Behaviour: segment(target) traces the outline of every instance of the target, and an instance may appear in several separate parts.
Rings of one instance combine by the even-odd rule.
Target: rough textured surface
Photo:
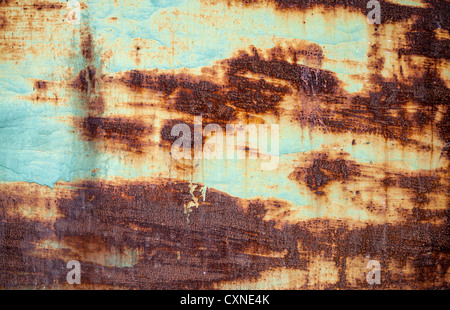
[[[366,22],[367,0],[269,0],[79,1],[79,22],[73,22],[73,12],[65,1],[7,1],[0,3],[0,288],[75,289],[448,289],[450,281],[449,197],[450,89],[449,47],[450,3],[445,0],[381,0],[381,25],[372,25]],[[280,124],[280,152],[278,168],[271,171],[260,170],[261,159],[229,160],[175,160],[171,155],[173,125],[185,123],[194,131],[196,115],[203,118],[202,128],[213,123],[225,130],[227,124]],[[81,285],[73,286],[66,283],[67,262],[73,260],[81,262]],[[381,285],[369,285],[366,280],[368,261],[377,259],[381,264]],[[248,155],[252,147],[243,145]]]

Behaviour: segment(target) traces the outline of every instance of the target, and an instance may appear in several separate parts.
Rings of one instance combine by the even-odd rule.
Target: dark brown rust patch
[[[235,109],[227,105],[224,95],[219,93],[220,87],[208,82],[201,82],[199,83],[186,83],[181,87],[183,87],[175,97],[175,108],[180,111],[193,115],[199,115],[207,118],[225,121],[230,120],[234,118]]]
[[[78,75],[75,79],[71,84],[71,86],[82,91],[83,92],[91,92],[95,91],[97,79],[96,81],[96,71],[95,67],[91,66],[89,66],[84,69],[80,71]]]
[[[387,139],[400,141],[403,145],[410,144],[416,144],[426,147],[411,137],[425,126],[435,124],[440,116],[437,107],[449,105],[450,99],[450,91],[434,69],[428,67],[424,74],[416,77],[411,84],[400,83],[397,79],[389,80],[382,78],[378,75],[372,76],[373,88],[378,90],[358,93],[357,95],[327,96],[323,102],[310,111],[304,110],[299,111],[296,118],[302,125],[318,127],[327,132],[344,132],[351,131],[356,133],[381,135]],[[407,108],[411,101],[416,105],[415,113]],[[445,122],[440,122],[437,127],[443,128],[439,134],[445,133]]]
[[[431,123],[433,119],[427,111],[419,110],[413,115],[413,118],[415,122],[419,128],[423,128],[424,126],[429,124]]]
[[[411,263],[414,269],[411,277],[406,277],[409,289],[417,289],[425,286],[432,287],[437,279],[441,283],[446,283],[445,279],[450,263],[448,252],[450,244],[447,235],[449,231],[447,225],[435,225],[427,223],[410,223],[399,225],[384,224],[380,225],[369,225],[364,228],[350,229],[345,225],[335,225],[327,221],[311,220],[306,227],[310,226],[314,223],[322,229],[313,233],[309,231],[303,231],[302,243],[307,251],[325,253],[333,258],[339,270],[339,280],[336,287],[349,287],[345,272],[347,259],[358,255],[366,257],[367,261],[371,259],[379,260],[382,266],[384,266],[383,279],[380,289],[384,289],[394,286],[397,281],[395,274],[405,268],[407,261]],[[355,287],[366,288],[371,287],[362,276]],[[395,269],[386,268],[392,260],[395,261]],[[331,248],[324,244],[331,244],[336,248],[332,250],[334,254],[330,253]],[[448,288],[448,283],[443,285]]]
[[[246,212],[236,205],[237,199],[210,189],[206,193],[206,201],[202,201],[200,188],[194,189],[193,194],[200,202],[199,206],[190,210],[188,223],[184,205],[193,199],[188,182],[169,182],[160,184],[139,184],[115,186],[104,184],[86,183],[80,187],[74,199],[62,199],[59,204],[64,217],[55,223],[55,231],[59,239],[64,240],[71,237],[73,246],[81,247],[87,238],[97,238],[110,247],[140,249],[139,262],[132,268],[137,272],[133,282],[120,283],[120,277],[112,277],[103,284],[127,285],[127,287],[164,289],[197,288],[208,286],[217,281],[251,278],[257,277],[260,272],[276,266],[293,266],[303,268],[302,262],[298,255],[295,238],[290,233],[289,229],[281,230],[274,228],[274,223],[264,222],[264,207],[252,204]],[[100,282],[95,273],[85,274],[85,281],[94,284]],[[281,253],[281,258],[266,257],[265,253]],[[253,249],[253,253],[247,253],[248,249]],[[122,272],[115,267],[114,272]],[[77,237],[79,244],[74,243]]]
[[[414,174],[398,176],[397,179],[397,183],[399,187],[409,189],[414,195],[412,201],[416,204],[423,204],[429,202],[428,194],[439,191],[442,186],[441,186],[439,177],[435,175],[415,173]]]
[[[38,90],[47,90],[48,88],[48,83],[47,81],[39,80],[37,81],[35,81],[34,86],[35,89]]]
[[[397,182],[395,178],[390,176],[386,176],[386,177],[381,180],[381,181],[385,188],[393,187],[396,186]]]
[[[204,143],[205,143],[208,137],[204,136],[203,134],[200,136],[195,135],[195,128],[193,122],[191,121],[188,122],[183,120],[167,120],[164,124],[160,132],[161,141],[160,147],[171,148],[174,142],[183,136],[182,132],[177,136],[172,136],[172,130],[175,126],[179,124],[183,124],[188,126],[191,134],[190,139],[191,155],[194,159],[194,153],[196,144],[201,145],[203,150]],[[202,121],[201,128],[201,133],[204,133],[204,130],[207,125],[212,124],[217,125],[221,127],[223,133],[226,133],[226,124],[217,124],[212,122],[206,121]],[[197,129],[200,131],[200,128]],[[248,149],[245,150],[248,151]]]
[[[41,2],[39,3],[35,3],[33,4],[33,8],[37,10],[44,10],[57,9],[61,9],[66,7],[62,4],[57,4]]]
[[[0,15],[0,30],[2,30],[6,28],[8,24],[8,21],[4,16]]]
[[[450,59],[450,54],[449,50],[450,44],[450,40],[437,38],[435,30],[445,29],[448,30],[450,23],[450,16],[449,12],[450,8],[450,4],[443,1],[433,1],[431,8],[422,11],[422,14],[415,14],[416,20],[408,33],[406,37],[406,46],[399,49],[398,52],[399,56],[406,55],[418,55],[425,56],[431,59]]]
[[[193,76],[182,74],[173,75],[154,73],[145,73],[137,71],[130,71],[125,77],[121,79],[121,82],[136,90],[145,89],[161,92],[169,102],[172,102],[171,106],[177,110],[183,112],[193,115],[197,115],[223,122],[233,119],[235,111],[232,107],[226,104],[225,96],[222,91],[220,86],[209,81],[202,80]]]
[[[129,77],[122,81],[131,87],[136,88],[145,88],[161,92],[173,103],[173,107],[179,111],[193,115],[198,115],[219,122],[226,122],[235,119],[237,110],[258,113],[263,113],[277,110],[277,105],[281,100],[283,95],[287,93],[287,89],[267,82],[263,80],[255,80],[248,78],[234,76],[230,76],[226,84],[220,85],[214,83],[206,80],[199,80],[193,76],[183,75],[152,75],[134,71],[129,74]]]
[[[408,217],[408,221],[418,223],[429,223],[433,222],[437,220],[443,220],[445,224],[449,222],[450,209],[444,210],[431,210],[420,207],[422,206],[418,206],[413,208],[412,212]]]
[[[174,75],[145,73],[135,70],[133,70],[125,75],[125,76],[121,81],[131,87],[137,90],[141,88],[146,88],[162,92],[166,95],[171,95],[175,91],[179,84]]]
[[[42,223],[33,221],[27,222],[6,222],[2,219],[0,223],[0,287],[5,288],[10,288],[14,287],[18,288],[29,287],[34,287],[38,282],[40,286],[48,286],[56,282],[63,283],[64,278],[62,273],[66,263],[56,258],[42,258],[31,256],[31,251],[35,249],[35,245],[39,240],[51,237],[53,234],[49,226]],[[48,272],[43,273],[44,270]]]
[[[206,287],[217,281],[255,278],[262,271],[279,266],[302,269],[308,264],[309,258],[314,259],[314,254],[322,253],[333,258],[339,270],[340,279],[335,287],[349,287],[346,277],[346,260],[357,255],[371,256],[384,261],[393,259],[401,266],[412,259],[416,274],[408,281],[410,286],[431,285],[426,282],[431,276],[443,278],[449,265],[448,256],[442,256],[450,244],[445,235],[445,226],[418,223],[394,226],[387,224],[355,229],[325,221],[313,220],[294,225],[287,225],[280,229],[276,229],[273,221],[263,221],[267,207],[262,201],[250,202],[247,211],[238,207],[236,199],[211,189],[206,191],[206,201],[202,200],[198,185],[192,194],[199,199],[200,205],[190,213],[188,225],[182,205],[192,200],[188,184],[184,182],[169,182],[158,185],[146,184],[112,187],[105,185],[97,186],[89,182],[79,189],[78,197],[73,200],[61,200],[60,207],[65,217],[55,223],[56,234],[62,238],[73,236],[98,236],[111,246],[121,247],[125,246],[143,249],[143,254],[134,269],[145,273],[128,286],[139,287],[154,287],[153,280],[144,283],[143,278],[152,279],[151,275],[163,272],[170,275],[174,268],[180,271],[177,282],[171,282],[166,278],[159,279],[164,288]],[[434,275],[422,261],[429,256],[430,252],[434,262],[442,267],[441,271],[434,270]],[[287,253],[280,258],[266,257],[266,253]],[[297,247],[298,241],[308,254],[302,256]],[[190,283],[187,279],[197,279],[202,271],[206,271],[206,276]],[[383,284],[388,286],[390,282],[388,275]],[[368,284],[362,279],[360,285],[364,287]],[[313,223],[322,228],[318,232]],[[177,259],[178,251],[181,259]]]
[[[424,74],[418,76],[414,81],[412,86],[404,85],[398,85],[399,93],[406,98],[410,98],[423,106],[434,107],[439,105],[448,106],[450,102],[450,91],[435,68],[433,68],[433,64],[428,64]]]
[[[89,30],[87,30],[83,32],[82,33],[81,51],[83,56],[88,62],[92,62],[94,58],[94,46],[93,37]]]
[[[278,48],[274,48],[272,54],[271,52],[273,58],[277,58],[282,56],[282,59],[287,59],[289,56],[292,56],[292,61],[295,63],[303,59],[307,66],[317,67],[321,67],[324,56],[322,48],[318,44],[311,43],[304,48],[300,48],[290,47],[288,50],[290,55],[289,55],[284,51]]]
[[[156,71],[150,72],[133,71],[126,73],[120,82],[136,90],[147,89],[160,92],[165,96],[168,101],[173,103],[173,107],[179,111],[194,115],[199,115],[217,121],[229,121],[236,118],[237,112],[270,113],[279,115],[282,99],[292,91],[288,87],[268,80],[277,79],[281,82],[290,84],[309,95],[316,95],[333,94],[339,90],[339,82],[332,72],[295,63],[301,56],[305,62],[316,65],[320,65],[323,57],[320,47],[310,44],[303,48],[290,47],[286,49],[279,47],[270,49],[268,59],[264,59],[254,47],[252,55],[242,52],[238,57],[222,61],[220,65],[225,73],[225,79],[221,81],[207,76],[199,77],[187,74],[167,74]],[[285,59],[291,59],[294,63],[290,63]]]
[[[193,123],[189,123],[181,120],[168,120],[163,126],[160,133],[161,138],[163,142],[166,146],[170,146],[180,137],[176,136],[172,136],[171,132],[172,132],[173,127],[179,124],[186,124],[190,129],[192,134],[191,135],[191,145],[194,145],[194,127]],[[202,131],[203,133],[203,129],[202,127]]]
[[[69,85],[77,92],[76,97],[81,104],[80,108],[84,109],[88,114],[96,116],[101,116],[105,109],[105,101],[102,93],[98,86],[102,83],[101,78],[97,77],[97,69],[92,65],[88,65],[85,69],[81,70],[73,81],[71,81]]]
[[[277,86],[271,83],[266,82],[262,77],[259,81],[254,81],[248,78],[234,75],[230,75],[228,80],[231,90],[226,95],[227,101],[231,103],[234,106],[248,111],[252,111],[256,113],[264,113],[270,111],[276,111],[278,105],[281,101],[284,95],[288,93],[289,89],[287,87]]]
[[[412,289],[439,289],[448,288],[445,278],[450,265],[449,254],[448,226],[412,221],[397,225],[385,224],[352,229],[346,222],[319,219],[300,221],[294,225],[286,224],[277,229],[273,220],[264,220],[268,208],[284,206],[276,201],[246,201],[247,209],[240,207],[243,201],[212,189],[206,190],[206,200],[202,198],[202,186],[174,180],[160,180],[156,182],[136,182],[124,184],[105,182],[86,182],[71,186],[77,188],[72,195],[58,195],[57,204],[60,216],[54,224],[8,216],[6,211],[21,200],[3,193],[0,197],[0,229],[0,283],[3,288],[64,284],[67,271],[65,264],[74,257],[83,265],[83,285],[93,288],[104,287],[120,287],[132,289],[187,289],[210,288],[223,281],[244,281],[258,278],[262,272],[279,268],[306,270],[319,259],[333,260],[340,276],[336,283],[324,286],[329,289],[370,288],[362,271],[360,278],[350,284],[348,265],[356,257],[379,260],[384,268],[381,289],[394,288],[398,285]],[[43,239],[62,246],[51,251],[37,247]],[[198,198],[199,206],[190,210],[188,223],[185,204]],[[444,218],[446,214],[423,214],[422,218]],[[31,193],[22,190],[22,197],[32,200]],[[132,261],[124,262],[131,252],[133,257]],[[299,283],[301,287],[312,288],[306,283]],[[411,215],[422,211],[413,209]],[[366,261],[360,266],[365,271]],[[53,198],[38,197],[48,201]],[[111,257],[112,252],[119,256]]]
[[[341,159],[330,159],[327,154],[322,153],[313,155],[312,162],[309,167],[299,167],[289,176],[291,177],[299,182],[305,182],[307,186],[317,194],[322,196],[324,192],[318,190],[324,188],[331,182],[339,181],[344,182],[355,176],[360,175],[360,169],[358,164],[352,161]]]
[[[228,74],[232,76],[239,74],[252,73],[291,82],[297,89],[302,90],[308,95],[317,95],[335,93],[338,89],[340,85],[339,81],[332,72],[293,63],[291,63],[284,59],[280,61],[280,57],[286,57],[282,52],[275,53],[276,49],[272,50],[272,58],[264,59],[256,49],[253,49],[253,54],[241,53],[238,57],[226,61],[228,64]]]
[[[141,152],[144,146],[149,144],[148,137],[152,130],[150,126],[134,119],[97,117],[93,117],[89,116],[81,121],[80,125],[82,134],[89,141],[100,142],[113,141],[115,146],[125,146],[126,151]]]

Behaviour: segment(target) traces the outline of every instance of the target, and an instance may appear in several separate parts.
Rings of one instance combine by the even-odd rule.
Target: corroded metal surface
[[[450,278],[448,209],[449,179],[449,1],[432,0],[381,1],[381,24],[367,23],[367,1],[236,0],[114,1],[7,1],[0,1],[0,94],[0,288],[101,289],[448,289]],[[175,124],[185,124],[194,132],[201,116],[200,131],[213,123],[225,131],[228,125],[279,125],[279,150],[275,169],[261,169],[262,157],[251,158],[249,153],[269,151],[247,144],[239,145],[248,156],[244,159],[174,159],[172,148],[178,137],[171,134]],[[74,260],[81,263],[81,284],[74,286],[66,282],[67,262]],[[368,262],[374,260],[381,264],[381,284],[367,283]],[[207,145],[206,138],[192,135],[192,144]]]

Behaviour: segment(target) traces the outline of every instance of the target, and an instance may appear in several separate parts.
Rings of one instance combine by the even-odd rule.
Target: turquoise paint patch
[[[78,139],[70,126],[58,120],[59,115],[46,106],[37,106],[25,101],[17,100],[2,103],[0,119],[0,181],[19,181],[34,182],[42,185],[53,186],[55,182],[62,180],[69,181],[74,178],[86,176],[91,166],[95,166],[94,157],[87,145]]]
[[[122,48],[127,48],[131,51],[132,41],[135,37],[157,42],[160,47],[175,48],[174,42],[182,43],[186,48],[177,48],[173,56],[162,59],[152,59],[138,65],[129,57],[125,57],[126,50],[121,51],[115,50],[114,54],[104,65],[104,69],[110,72],[116,72],[134,69],[154,69],[197,68],[211,65],[216,61],[229,57],[235,52],[236,44],[244,39],[254,43],[258,48],[271,48],[273,44],[260,45],[261,37],[269,40],[274,37],[288,39],[299,39],[317,43],[332,50],[338,45],[343,52],[327,55],[333,59],[334,56],[359,61],[364,61],[367,53],[367,44],[365,40],[367,26],[363,18],[360,22],[346,23],[336,18],[335,25],[319,15],[312,16],[308,15],[304,17],[308,25],[315,25],[304,28],[303,20],[284,19],[277,15],[273,9],[260,9],[246,10],[242,8],[239,16],[233,15],[233,11],[220,10],[226,6],[218,6],[210,20],[200,18],[196,12],[201,12],[205,8],[200,1],[185,0],[173,1],[152,1],[148,0],[139,2],[139,7],[130,5],[124,11],[122,6],[110,1],[87,1],[88,9],[83,14],[84,20],[89,22],[92,31],[96,40],[102,40],[104,46],[110,46],[116,44]],[[176,18],[175,10],[179,15],[189,11],[193,16],[187,19],[185,15]],[[159,51],[157,46],[150,51],[156,55]],[[108,21],[112,17],[118,17],[115,22]],[[217,20],[217,24],[213,26],[212,20]],[[226,20],[226,24],[219,23]]]
[[[299,188],[289,180],[288,176],[291,171],[285,172],[281,170],[267,171],[261,171],[260,166],[261,160],[232,160],[228,159],[226,160],[204,160],[202,168],[192,178],[192,183],[200,183],[240,198],[255,198],[259,197],[268,198],[276,197],[293,203],[299,206],[307,205],[311,202],[308,197],[304,196],[299,192]]]
[[[280,134],[279,155],[283,155],[299,153],[311,151],[318,149],[325,141],[323,135],[317,135],[311,132],[308,128],[304,128],[296,127],[293,125],[289,127],[280,126]]]
[[[393,145],[390,141],[386,150],[380,152],[379,146],[375,143],[365,142],[354,145],[350,145],[344,148],[343,149],[351,155],[357,162],[368,164],[388,162],[396,162],[400,163],[405,167],[410,170],[430,169],[430,160],[424,161],[423,158],[419,158],[416,154],[407,151],[403,152],[397,145]]]

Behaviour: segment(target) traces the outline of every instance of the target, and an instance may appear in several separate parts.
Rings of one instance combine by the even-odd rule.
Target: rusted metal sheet
[[[449,289],[450,273],[448,210],[449,204],[449,2],[440,0],[340,1],[260,0],[9,1],[0,1],[0,94],[0,288],[42,289]],[[71,278],[74,260],[79,263],[81,279]]]

